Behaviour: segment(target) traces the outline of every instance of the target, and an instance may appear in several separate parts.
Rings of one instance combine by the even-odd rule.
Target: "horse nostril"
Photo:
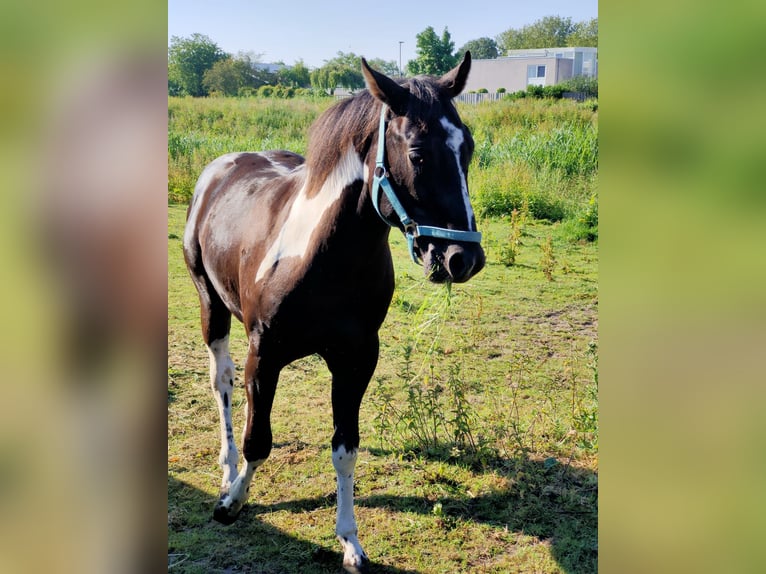
[[[448,257],[446,266],[449,273],[453,280],[458,282],[464,279],[469,270],[463,251],[455,251]]]

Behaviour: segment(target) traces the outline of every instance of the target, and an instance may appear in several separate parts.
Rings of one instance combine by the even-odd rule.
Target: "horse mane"
[[[342,155],[352,145],[362,157],[366,154],[377,132],[379,125],[381,103],[372,96],[368,90],[364,89],[356,95],[342,100],[329,108],[310,127],[306,161],[308,177],[308,189],[318,189],[340,161]],[[412,121],[427,123],[436,115],[441,116],[445,114],[456,118],[457,113],[449,98],[445,98],[433,76],[417,76],[412,78],[396,80],[410,91],[406,116]]]

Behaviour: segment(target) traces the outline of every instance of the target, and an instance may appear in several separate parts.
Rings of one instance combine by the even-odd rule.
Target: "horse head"
[[[466,52],[462,62],[441,77],[421,76],[398,82],[374,70],[362,58],[362,69],[369,91],[374,98],[382,103],[374,177],[371,186],[373,204],[385,221],[405,232],[413,259],[421,261],[426,274],[432,282],[466,282],[485,266],[485,258],[468,192],[467,174],[474,147],[470,132],[462,122],[452,101],[464,88],[471,64],[470,52]]]

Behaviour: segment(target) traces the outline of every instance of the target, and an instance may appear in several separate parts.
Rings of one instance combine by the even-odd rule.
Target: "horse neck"
[[[308,177],[307,188],[313,191],[330,183],[337,192],[351,184],[352,194],[345,197],[338,218],[338,229],[356,229],[355,240],[362,249],[369,249],[371,243],[387,243],[390,227],[382,221],[373,207],[370,190],[372,182],[378,132],[378,120],[381,108],[379,102],[367,102],[363,99],[355,102],[351,101],[342,103],[317,121],[312,127],[307,158]],[[363,185],[350,183],[361,178]],[[332,147],[327,147],[327,142],[333,142]],[[360,97],[365,99],[370,96],[365,95]],[[366,103],[373,103],[369,108]]]

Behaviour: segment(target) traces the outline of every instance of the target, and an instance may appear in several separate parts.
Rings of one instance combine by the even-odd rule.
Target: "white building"
[[[524,90],[530,85],[548,86],[557,84],[576,76],[596,78],[598,73],[597,47],[563,47],[537,49],[509,50],[506,56],[493,59],[473,60],[465,91],[477,91],[483,88],[495,93],[499,88],[505,88],[509,92]]]

